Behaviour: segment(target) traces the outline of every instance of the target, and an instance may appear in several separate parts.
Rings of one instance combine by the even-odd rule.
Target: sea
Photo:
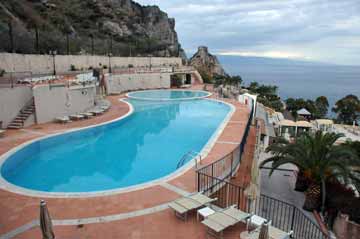
[[[330,110],[338,100],[350,94],[354,94],[360,98],[360,65],[347,66],[305,61],[256,57],[228,56],[217,56],[225,71],[231,75],[240,75],[246,85],[253,81],[268,85],[274,85],[278,86],[278,92],[281,98],[284,100],[290,97],[297,98],[302,98],[315,100],[319,96],[327,96],[330,105],[329,116],[335,116]]]

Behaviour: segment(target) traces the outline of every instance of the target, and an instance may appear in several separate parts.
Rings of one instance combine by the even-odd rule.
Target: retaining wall
[[[96,90],[94,85],[88,86],[77,86],[68,88],[64,86],[59,85],[58,87],[51,86],[50,88],[47,84],[46,86],[38,86],[34,87],[33,92],[35,102],[36,110],[37,123],[43,123],[53,121],[56,117],[67,116],[72,114],[81,113],[94,106],[96,95]]]
[[[32,89],[31,88],[26,86],[21,86],[23,87],[7,88],[0,88],[0,121],[2,121],[2,128],[6,128],[9,123],[16,117],[20,110],[24,107],[26,103],[30,101],[33,95],[32,93]]]
[[[106,75],[106,79],[105,77],[108,93],[109,94],[117,94],[133,90],[151,89],[164,88],[170,88],[170,73],[146,73],[142,74],[131,74],[111,75]]]
[[[53,57],[50,55],[38,55],[24,54],[4,53],[0,53],[0,69],[3,69],[7,72],[19,72],[30,71],[35,74],[44,73],[53,73]],[[109,57],[96,55],[97,56],[85,55],[56,55],[55,58],[56,72],[68,72],[73,64],[78,70],[82,69],[86,70],[90,67],[96,67],[100,64],[109,66]],[[173,65],[182,65],[182,59],[177,57],[111,57],[111,67],[127,67],[131,64],[135,67],[148,66],[151,64],[152,66]]]

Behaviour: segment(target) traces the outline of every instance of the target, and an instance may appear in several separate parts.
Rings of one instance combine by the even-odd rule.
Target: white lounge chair
[[[67,123],[71,122],[70,118],[67,116],[62,116],[64,117],[59,117],[55,118],[55,122],[60,123]]]
[[[104,113],[104,110],[102,109],[96,108],[94,109],[89,111],[89,112],[94,114],[95,115],[100,115]]]
[[[269,239],[290,239],[293,234],[293,231],[288,232],[288,233],[270,225],[268,235],[269,235]],[[258,227],[257,229],[251,232],[247,232],[247,231],[241,233],[240,235],[240,239],[259,239],[260,231],[261,227]]]
[[[69,119],[76,120],[81,120],[85,118],[83,115],[77,114],[72,115],[68,116],[71,118]]]
[[[1,130],[0,128],[0,137],[4,137],[5,133],[5,130]]]
[[[79,114],[82,115],[86,118],[89,119],[87,118],[91,118],[95,115],[94,114],[89,112],[86,112]]]
[[[192,211],[196,210],[205,206],[208,204],[217,200],[217,198],[213,199],[208,197],[205,195],[201,193],[196,193],[191,195],[180,198],[174,201],[169,204],[169,207],[174,210],[176,216],[180,218],[180,219],[187,220],[187,214]]]
[[[208,234],[217,238],[222,238],[224,230],[240,222],[246,223],[246,219],[251,215],[238,209],[234,206],[232,206],[217,212],[209,216],[204,220],[202,222],[207,228],[207,232]]]

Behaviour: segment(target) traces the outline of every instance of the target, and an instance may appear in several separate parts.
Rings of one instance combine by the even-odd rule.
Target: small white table
[[[200,216],[200,215],[204,218],[205,218],[215,213],[216,212],[212,209],[208,207],[204,207],[204,208],[198,210],[197,213],[197,219],[199,222]]]
[[[263,223],[267,221],[266,219],[256,215],[253,215],[249,218],[250,224],[254,225],[258,227],[262,225]]]

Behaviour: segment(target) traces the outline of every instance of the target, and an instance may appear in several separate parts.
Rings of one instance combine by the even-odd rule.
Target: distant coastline
[[[329,112],[330,116],[334,116],[331,110],[336,101],[349,94],[353,94],[360,97],[360,66],[350,66],[330,64],[306,61],[302,61],[282,59],[255,57],[229,56],[220,56],[217,57],[227,72],[232,75],[240,75],[246,84],[255,81],[264,84],[271,84],[279,87],[279,94],[283,100],[290,97],[297,98],[314,99],[319,96],[323,95],[327,97],[330,103]]]

